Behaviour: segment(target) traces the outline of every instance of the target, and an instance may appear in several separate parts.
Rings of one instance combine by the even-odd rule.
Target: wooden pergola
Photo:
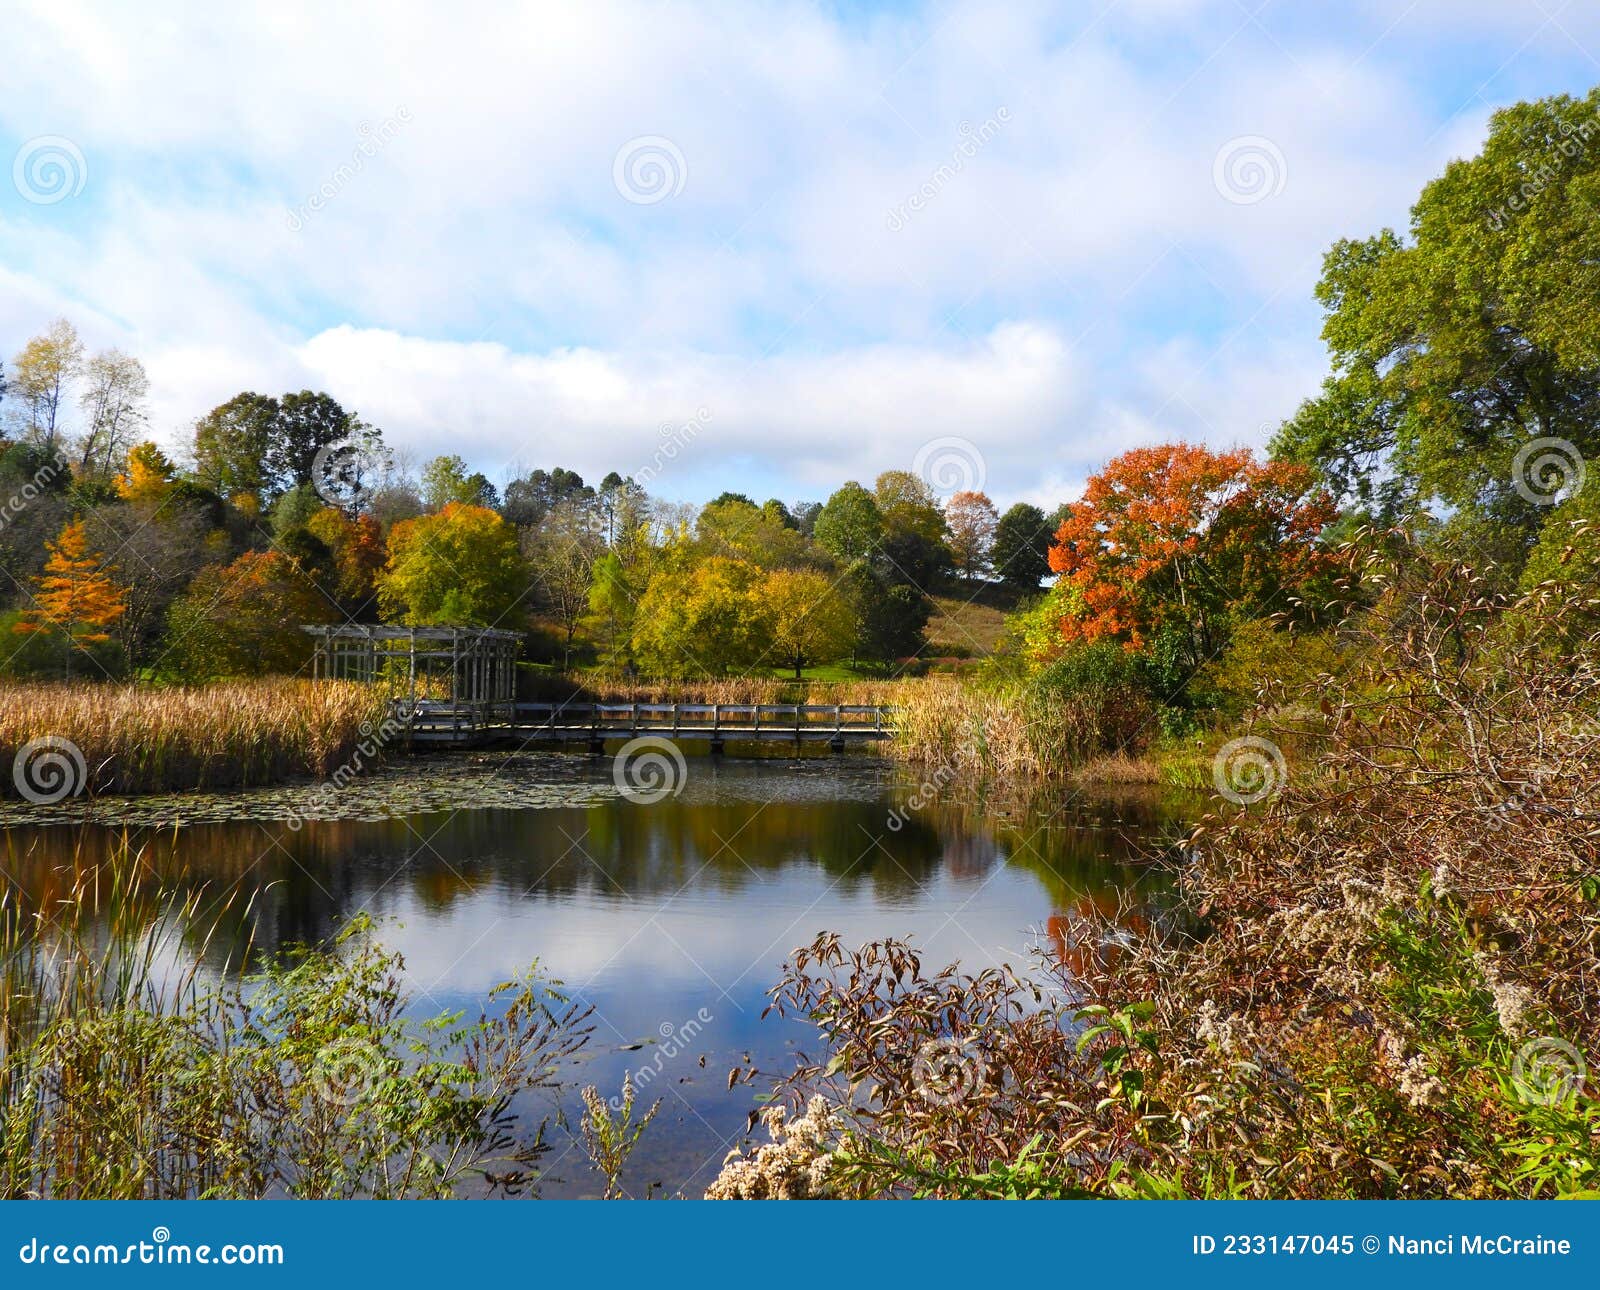
[[[515,695],[515,666],[522,634],[509,630],[469,627],[413,627],[349,624],[341,626],[305,625],[301,629],[315,639],[313,678],[385,684],[401,715],[408,722],[425,713],[463,719],[471,726],[512,718]]]

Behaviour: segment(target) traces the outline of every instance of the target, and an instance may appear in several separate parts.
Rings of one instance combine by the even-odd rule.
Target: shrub
[[[821,1095],[838,1118],[828,1176],[842,1194],[1338,1197],[1550,1197],[1600,1194],[1600,1110],[1591,1073],[1600,1052],[1600,764],[1600,651],[1594,638],[1562,658],[1509,646],[1498,629],[1506,615],[1566,617],[1573,605],[1530,598],[1511,606],[1471,570],[1414,557],[1370,561],[1362,571],[1380,591],[1377,608],[1352,627],[1351,667],[1313,678],[1286,733],[1316,748],[1317,774],[1296,759],[1263,807],[1222,806],[1171,855],[1177,905],[1154,919],[1081,917],[1030,973],[926,971],[912,946],[884,941],[849,954],[829,935],[796,954],[774,994],[779,1008],[817,1022],[827,1051],[798,1067],[784,1088],[796,1106]]]

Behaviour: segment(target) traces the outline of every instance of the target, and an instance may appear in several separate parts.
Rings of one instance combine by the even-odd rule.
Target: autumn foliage
[[[1316,580],[1330,574],[1331,556],[1317,540],[1336,515],[1334,503],[1305,467],[1279,462],[1257,463],[1248,448],[1218,453],[1203,446],[1179,443],[1129,451],[1088,481],[1084,497],[1058,529],[1048,558],[1059,579],[1060,631],[1069,644],[1112,638],[1138,650],[1165,635],[1196,665],[1224,645],[1230,620],[1297,609]]]
[[[48,556],[42,576],[36,579],[33,604],[16,627],[19,632],[58,631],[73,649],[109,640],[109,629],[122,616],[126,607],[126,591],[112,578],[103,555],[91,549],[82,519],[73,519],[64,526],[56,541],[47,544]]]

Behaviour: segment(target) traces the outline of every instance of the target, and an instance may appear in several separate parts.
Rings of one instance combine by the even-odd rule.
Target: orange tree
[[[1087,483],[1084,497],[1058,529],[1050,553],[1050,567],[1061,576],[1055,598],[1063,611],[1058,625],[1067,644],[1113,639],[1135,650],[1153,648],[1180,683],[1225,646],[1232,622],[1285,611],[1310,616],[1309,599],[1332,574],[1332,557],[1318,538],[1337,515],[1333,501],[1304,466],[1279,462],[1257,463],[1248,448],[1221,452],[1181,443],[1133,450],[1113,460]]]
[[[90,549],[83,520],[74,518],[66,523],[55,541],[47,544],[48,557],[41,577],[35,579],[36,590],[32,604],[14,628],[18,633],[52,633],[65,643],[65,667],[69,670],[73,652],[87,652],[87,647],[110,640],[109,628],[125,613],[127,593],[111,576],[104,555]]]

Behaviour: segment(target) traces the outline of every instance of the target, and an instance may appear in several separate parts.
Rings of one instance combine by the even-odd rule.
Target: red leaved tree
[[[1067,612],[1060,626],[1069,643],[1112,638],[1139,649],[1160,637],[1178,651],[1178,661],[1192,670],[1223,649],[1232,621],[1303,609],[1305,596],[1331,574],[1332,555],[1317,539],[1337,514],[1333,501],[1305,467],[1280,462],[1257,463],[1249,449],[1216,452],[1201,446],[1180,443],[1132,450],[1116,458],[1087,482],[1085,495],[1056,533],[1049,564],[1060,575]]]

